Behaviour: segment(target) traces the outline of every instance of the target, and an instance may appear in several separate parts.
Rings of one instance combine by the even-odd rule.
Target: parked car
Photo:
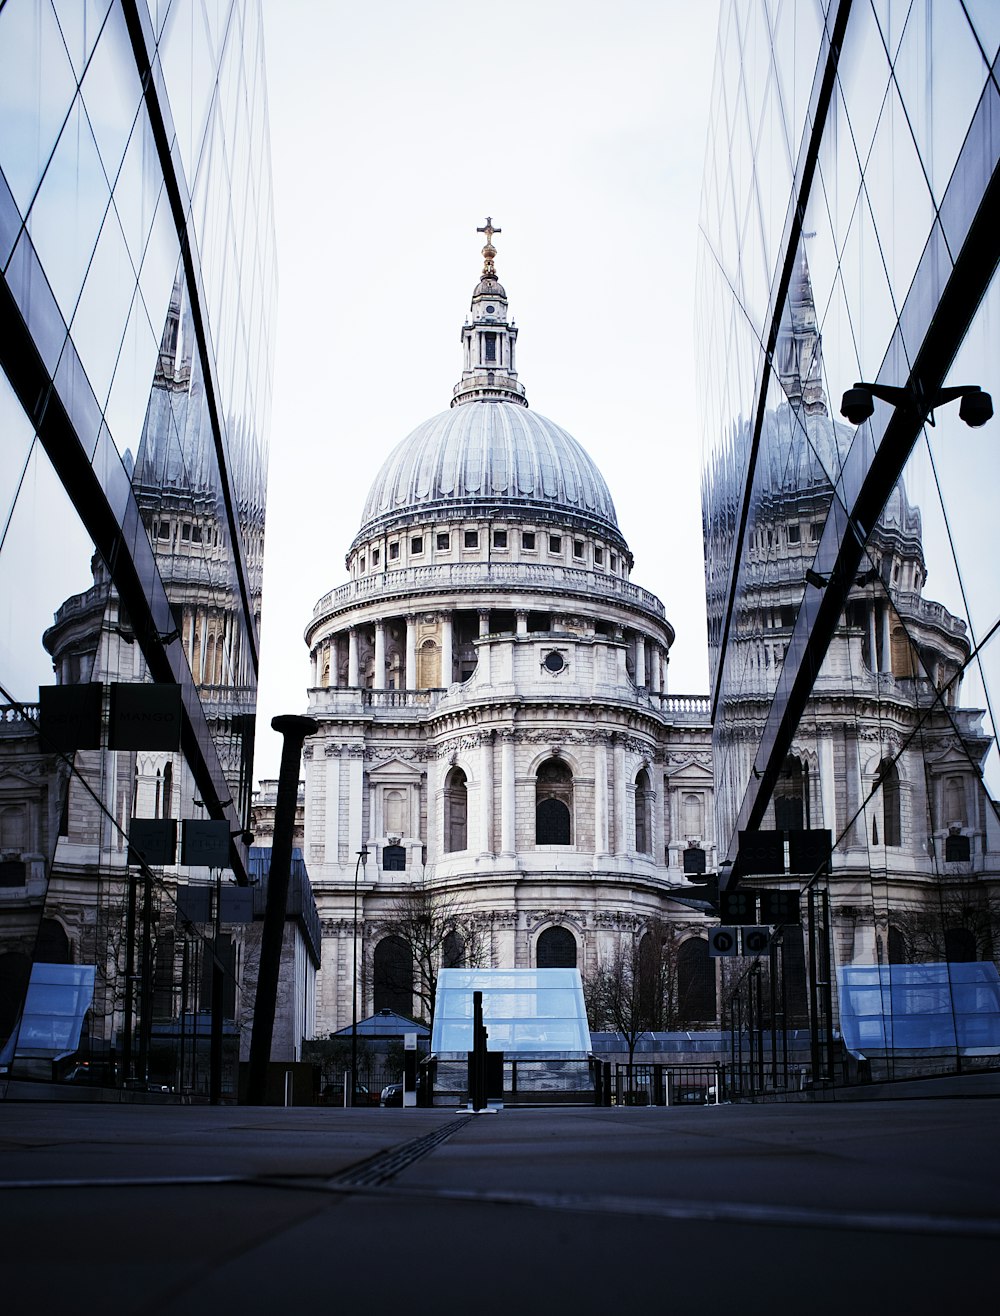
[[[379,1105],[383,1107],[403,1107],[403,1082],[399,1081],[385,1086],[382,1090]],[[418,1098],[422,1087],[422,1075],[417,1076],[417,1088]]]

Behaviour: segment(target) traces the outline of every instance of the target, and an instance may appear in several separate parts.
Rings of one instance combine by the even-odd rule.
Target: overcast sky
[[[717,19],[715,0],[616,0],[615,4],[545,0],[476,6],[468,0],[416,4],[385,0],[265,0],[265,17],[279,272],[278,328],[271,430],[256,777],[277,776],[281,740],[269,728],[275,714],[306,712],[310,665],[302,634],[317,598],[346,579],[344,559],[370,485],[387,453],[421,421],[447,407],[461,368],[459,333],[482,265],[480,226],[488,213],[498,228],[496,265],[518,328],[518,370],[531,406],[574,434],[603,472],[636,563],[631,579],[658,594],[677,633],[669,670],[672,693],[708,693],[700,507],[700,436],[693,361],[693,298],[697,219]]]

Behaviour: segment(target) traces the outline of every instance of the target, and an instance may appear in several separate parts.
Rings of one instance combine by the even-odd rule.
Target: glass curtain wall
[[[808,1019],[812,1036],[801,1057],[804,1081],[831,1083],[964,1070],[1000,1064],[1000,836],[996,800],[1000,787],[995,696],[1000,695],[1000,592],[995,573],[998,420],[976,428],[963,423],[958,402],[933,405],[939,390],[973,384],[1000,395],[1000,298],[997,225],[1000,13],[994,5],[945,0],[751,1],[722,5],[702,203],[697,334],[704,429],[703,497],[720,847],[730,846],[722,886],[801,888],[802,924],[772,930],[768,950],[727,960],[727,1007],[735,1034]],[[872,417],[856,425],[841,415],[841,396],[859,380],[905,389],[892,403],[874,399]],[[778,832],[785,849],[769,876],[747,858],[747,835]],[[795,863],[794,836],[804,830],[831,833],[832,858]],[[775,1003],[789,988],[800,1005],[788,1015]]]
[[[234,1093],[244,932],[225,889],[247,881],[245,833],[249,825],[276,277],[262,24],[256,3],[191,0],[7,0],[0,8],[0,368],[0,804],[0,1083],[50,1081],[209,1092],[209,1016],[221,1013],[226,1089]],[[168,749],[152,735],[125,747],[110,728],[125,685],[180,691],[179,733]],[[218,821],[230,838],[225,861],[177,863],[179,852],[129,848],[134,822]],[[39,710],[47,687],[96,692],[100,724],[94,736],[56,735]]]

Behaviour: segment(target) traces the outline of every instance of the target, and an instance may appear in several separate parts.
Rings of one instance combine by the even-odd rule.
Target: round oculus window
[[[547,670],[554,673],[562,670],[565,665],[565,660],[562,654],[556,651],[552,651],[547,654],[544,660],[544,665]]]
[[[491,314],[495,313],[495,306],[491,305],[487,305],[486,310],[487,314]]]

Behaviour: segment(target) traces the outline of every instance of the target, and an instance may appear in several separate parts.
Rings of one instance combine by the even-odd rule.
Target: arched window
[[[388,1010],[408,1016],[412,1014],[413,998],[413,959],[411,949],[401,937],[391,935],[384,938],[376,945],[373,960],[373,1009],[376,1014],[383,1010]]]
[[[774,791],[775,828],[779,830],[799,830],[809,827],[808,789],[808,769],[796,758],[790,755],[786,759]]]
[[[898,678],[912,678],[918,674],[918,660],[917,655],[906,631],[902,625],[893,625],[890,634],[890,660],[892,675]]]
[[[664,988],[663,959],[661,953],[662,943],[660,937],[651,932],[646,932],[639,942],[639,1002],[641,1019],[644,1027],[653,1030],[661,1028],[663,1023]]]
[[[59,964],[72,964],[72,955],[69,939],[63,925],[55,919],[43,918],[40,924],[35,947],[35,961],[40,963]]]
[[[972,931],[965,927],[952,927],[945,930],[944,936],[945,954],[946,960],[951,963],[962,963],[973,962],[977,960],[976,940]]]
[[[389,845],[382,848],[382,870],[386,872],[395,872],[406,871],[406,848],[399,845]]]
[[[171,762],[167,762],[163,771],[163,794],[162,799],[163,803],[162,814],[163,818],[171,818],[173,815],[173,802],[172,798],[173,790],[173,771]]]
[[[387,835],[403,836],[404,832],[404,793],[399,790],[387,790],[384,797],[385,817],[385,831]]]
[[[462,968],[465,964],[465,941],[459,932],[452,930],[446,934],[442,944],[442,968]]]
[[[536,968],[575,968],[577,964],[577,952],[576,939],[568,929],[556,926],[548,928],[540,935],[536,944]]]
[[[15,850],[20,851],[27,848],[27,805],[20,803],[0,809],[0,848],[7,850]]]
[[[882,801],[883,828],[882,843],[887,846],[901,846],[901,807],[898,769],[890,759],[884,759],[879,766],[877,775]],[[877,833],[874,838],[877,845]]]
[[[904,934],[898,927],[890,925],[888,930],[887,947],[888,960],[889,964],[906,964],[909,959]]]
[[[966,822],[966,803],[965,782],[962,776],[952,775],[944,779],[943,786],[943,794],[944,816],[942,821],[945,826],[957,825],[962,827]]]
[[[424,689],[439,688],[442,684],[440,669],[440,651],[434,639],[428,639],[423,642],[418,653],[418,665],[417,682],[418,688]]]
[[[678,1011],[681,1022],[706,1022],[714,1020],[717,1014],[715,964],[709,953],[708,941],[702,938],[694,937],[684,941],[679,948],[677,960],[677,983]]]
[[[651,793],[648,773],[643,768],[637,775],[635,783],[635,843],[636,853],[649,854],[652,850],[651,821]]]
[[[699,840],[704,834],[704,801],[701,793],[687,792],[682,799],[682,832],[685,837]]]
[[[461,768],[453,767],[447,776],[445,786],[444,848],[446,852],[456,852],[465,851],[468,847],[467,819],[468,815],[467,800],[467,778]]]
[[[573,782],[572,773],[568,765],[561,760],[552,758],[541,764],[536,773],[536,845],[571,845]]]

